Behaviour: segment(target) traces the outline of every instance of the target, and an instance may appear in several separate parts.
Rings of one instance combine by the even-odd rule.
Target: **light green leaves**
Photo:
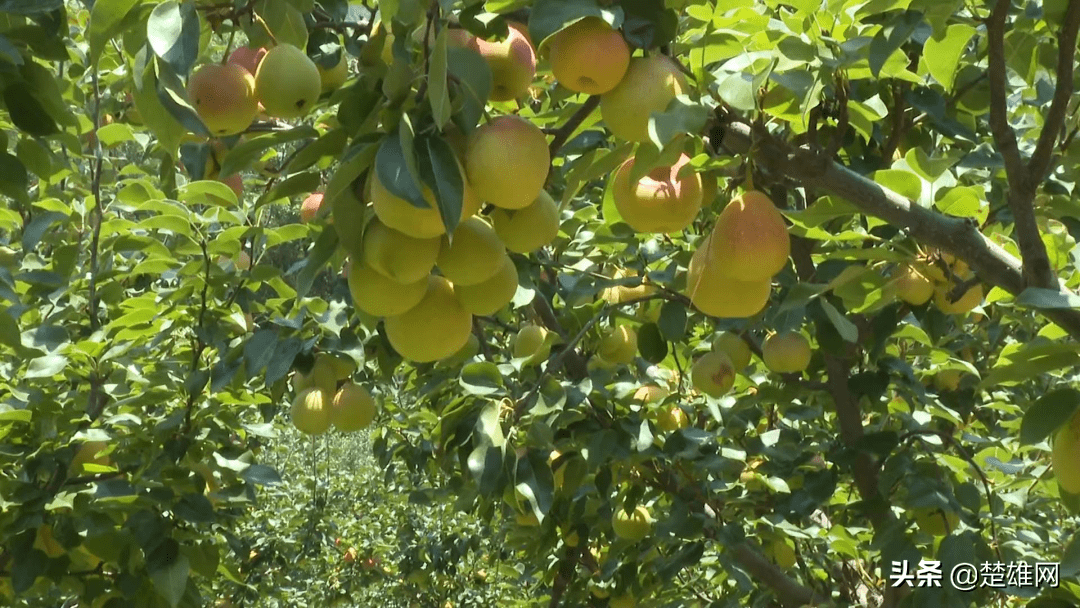
[[[1024,414],[1020,431],[1020,438],[1023,443],[1029,445],[1038,443],[1048,438],[1059,428],[1072,418],[1080,408],[1080,391],[1072,388],[1061,388],[1045,394],[1035,401]]]
[[[187,74],[194,65],[199,53],[200,26],[194,3],[169,0],[154,8],[147,23],[147,42],[156,54],[179,74]]]
[[[96,63],[109,39],[120,33],[122,23],[126,15],[142,0],[97,0],[92,6],[87,36],[90,49],[90,59],[92,63]]]
[[[949,26],[941,37],[931,37],[926,40],[922,56],[930,73],[944,88],[947,93],[952,90],[957,68],[968,43],[975,32],[975,28],[967,24],[956,23]]]

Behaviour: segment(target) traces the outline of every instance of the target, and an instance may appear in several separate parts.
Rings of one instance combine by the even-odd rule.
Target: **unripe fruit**
[[[687,415],[683,409],[677,405],[672,405],[670,408],[663,409],[656,414],[656,425],[659,430],[666,432],[673,432],[679,429],[689,427],[689,420]]]
[[[529,121],[514,115],[506,115],[497,117],[473,131],[468,140],[466,162],[468,180],[481,200],[506,209],[521,209],[531,204],[539,195],[548,176],[551,161],[546,138],[541,130]]]
[[[549,244],[557,237],[560,225],[558,205],[546,191],[541,191],[539,195],[530,205],[515,211],[510,211],[498,208],[494,209],[490,215],[495,232],[504,243],[508,250],[516,253],[527,254]]]
[[[242,46],[232,50],[226,62],[245,68],[253,77],[257,71],[258,66],[267,53],[267,49],[261,47],[256,49],[246,46]]]
[[[499,268],[493,276],[483,282],[471,285],[465,285],[455,284],[455,292],[464,309],[475,315],[485,316],[494,314],[511,302],[516,294],[519,280],[517,269],[511,258],[504,254]]]
[[[428,288],[428,283],[426,277],[412,283],[402,284],[387,278],[376,272],[360,260],[353,260],[348,267],[347,277],[349,289],[355,305],[368,314],[381,317],[401,314],[416,306],[423,298]]]
[[[626,73],[615,87],[602,95],[600,106],[603,122],[615,137],[626,141],[640,142],[649,141],[649,120],[652,113],[665,111],[669,104],[677,95],[686,93],[690,90],[685,78],[671,59],[662,55],[631,58]]]
[[[104,455],[98,456],[98,454],[106,450],[109,445],[103,441],[88,441],[81,444],[72,461],[68,471],[68,476],[79,476],[85,473],[83,464],[91,464],[105,466],[111,465],[108,455]]]
[[[232,64],[203,64],[188,79],[187,90],[190,101],[209,131],[216,136],[232,135],[242,132],[250,126],[258,112],[258,101],[255,91],[255,82],[251,74],[239,66]]]
[[[492,73],[492,88],[489,95],[490,101],[509,101],[519,98],[527,92],[535,76],[536,66],[536,58],[535,51],[527,36],[523,32],[524,26],[517,24],[508,24],[508,36],[501,41],[497,40],[487,41],[470,35],[463,45],[477,52],[485,59]]]
[[[775,334],[766,339],[762,347],[762,357],[766,366],[775,373],[800,373],[808,367],[812,353],[809,341],[799,333],[789,331]]]
[[[632,541],[639,541],[648,536],[651,530],[653,521],[648,509],[644,505],[640,505],[628,514],[622,506],[616,508],[612,518],[612,527],[617,537]]]
[[[721,264],[710,259],[709,250],[713,235],[709,235],[693,254],[689,266],[687,276],[687,294],[695,308],[708,315],[721,318],[747,318],[755,315],[765,308],[771,293],[771,279],[750,282],[733,279],[725,275]]]
[[[346,54],[341,52],[337,63],[332,68],[325,68],[316,62],[316,67],[320,76],[321,90],[323,94],[331,92],[336,90],[344,84],[348,77],[348,63]]]
[[[696,172],[690,171],[679,177],[682,169],[691,159],[684,154],[670,167],[657,167],[634,183],[630,181],[635,161],[633,157],[627,159],[614,174],[612,190],[613,201],[624,221],[637,232],[670,234],[679,232],[690,226],[702,206],[702,181]]]
[[[434,238],[445,234],[445,227],[433,192],[425,185],[422,189],[425,201],[430,205],[426,208],[416,207],[406,200],[398,197],[385,188],[378,176],[377,172],[371,171],[371,201],[376,215],[385,225],[414,238]],[[463,177],[464,188],[463,194],[461,220],[471,217],[481,208],[481,202],[475,191]]]
[[[790,569],[796,565],[796,554],[794,548],[781,538],[775,538],[767,547],[767,553],[780,568],[785,569]]]
[[[350,382],[343,385],[334,396],[331,405],[331,421],[336,428],[343,432],[354,432],[368,427],[374,419],[377,409],[374,399],[368,391],[363,387]]]
[[[913,510],[913,515],[917,525],[922,531],[934,536],[947,536],[955,529],[959,522],[959,515],[953,511],[945,511],[939,508],[922,508]]]
[[[308,388],[296,396],[291,408],[291,416],[294,427],[306,434],[317,435],[326,432],[329,428],[331,423],[330,414],[330,398],[327,393],[319,388]]]
[[[314,367],[322,369],[328,369],[335,382],[335,387],[337,381],[349,379],[356,370],[356,363],[352,359],[323,352],[316,356]]]
[[[1051,466],[1055,476],[1062,490],[1071,494],[1080,494],[1080,410],[1055,434],[1051,458]]]
[[[537,364],[547,359],[550,352],[550,347],[547,343],[547,337],[549,332],[546,328],[536,325],[526,325],[520,329],[512,341],[512,354],[515,359],[527,358],[522,364],[526,365]]]
[[[490,225],[481,218],[473,217],[464,220],[458,225],[451,238],[443,236],[436,264],[443,275],[456,285],[474,285],[492,278],[500,269],[506,256],[505,246]]]
[[[630,62],[630,50],[622,34],[598,17],[589,16],[576,22],[553,35],[549,42],[549,56],[552,73],[560,84],[571,91],[593,95],[606,93],[616,87],[625,75]]]
[[[302,223],[308,223],[316,218],[324,201],[324,197],[323,193],[316,192],[309,195],[302,201],[299,215]]]
[[[740,372],[746,368],[749,364],[751,359],[751,350],[745,339],[730,331],[725,331],[714,338],[712,342],[712,351],[724,352],[729,358],[735,371]]]
[[[919,306],[925,304],[934,294],[934,284],[930,277],[913,264],[902,264],[895,269],[892,275],[893,287],[898,298],[912,305]]]
[[[315,104],[321,93],[322,83],[318,69],[314,62],[299,48],[290,44],[281,44],[268,51],[260,63],[255,76],[255,85],[258,98],[263,105],[267,115],[284,119],[292,119],[305,116]]]
[[[424,280],[434,267],[442,242],[437,238],[418,239],[388,227],[377,218],[373,218],[365,230],[362,245],[362,258],[365,263],[381,275],[396,282],[406,284]]]
[[[597,354],[606,361],[615,364],[629,364],[633,362],[637,353],[637,334],[634,329],[626,325],[621,325],[614,328],[605,335],[600,342]]]
[[[44,524],[38,527],[33,545],[34,548],[42,551],[50,558],[57,558],[63,555],[67,552],[63,546],[56,540],[50,525]]]
[[[708,254],[712,263],[718,264],[724,275],[742,281],[758,281],[770,279],[786,266],[790,253],[790,239],[783,217],[769,198],[763,192],[749,191],[732,199],[719,215],[709,239],[710,246]]]
[[[735,370],[731,361],[725,352],[711,351],[699,357],[691,369],[691,381],[694,388],[704,394],[714,398],[720,398],[731,389],[734,383],[735,375]]]
[[[391,345],[403,358],[419,363],[432,362],[451,356],[467,344],[472,328],[472,315],[463,308],[455,295],[453,285],[443,277],[432,275],[427,278],[426,292],[419,303],[402,314],[389,317],[384,321],[385,331]]]

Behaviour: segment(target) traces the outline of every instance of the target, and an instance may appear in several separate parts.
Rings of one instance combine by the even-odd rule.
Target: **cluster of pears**
[[[293,425],[304,434],[317,435],[326,432],[332,426],[343,432],[354,432],[367,428],[373,421],[377,411],[377,406],[371,394],[363,387],[348,380],[355,370],[355,363],[327,353],[321,353],[316,356],[314,364],[307,375],[296,371],[292,377],[292,384],[296,394],[290,412]]]
[[[202,64],[189,77],[187,85],[188,98],[212,136],[226,136],[238,134],[247,129],[261,112],[269,116],[284,119],[295,119],[305,116],[316,103],[320,95],[340,87],[348,77],[347,60],[343,52],[334,67],[327,69],[317,64],[301,49],[291,44],[281,43],[269,49],[262,48],[240,47],[233,51],[222,64]]]
[[[956,301],[952,301],[952,293],[958,286],[966,283],[974,278],[974,272],[962,261],[947,253],[930,253],[913,261],[897,265],[892,274],[891,286],[898,298],[914,306],[922,306],[932,299],[938,309],[947,314],[965,314],[980,304],[983,298],[983,288],[978,282],[970,286]]]
[[[765,307],[770,297],[772,278],[784,268],[790,255],[790,240],[783,217],[769,198],[761,192],[750,190],[732,199],[719,214],[712,230],[695,251],[689,264],[687,279],[687,294],[696,308],[708,315],[723,318],[746,318],[755,315]]]
[[[479,127],[457,148],[464,187],[461,219],[453,233],[448,235],[432,191],[425,186],[423,194],[429,207],[419,208],[385,188],[376,170],[370,171],[363,202],[349,191],[331,203],[335,227],[350,258],[346,273],[355,306],[369,315],[383,317],[386,334],[393,348],[406,359],[420,364],[450,358],[470,343],[473,315],[493,315],[511,302],[518,287],[518,272],[509,252],[527,254],[553,241],[559,231],[559,208],[544,188],[550,160],[544,135],[535,125],[515,116],[501,116]],[[479,215],[483,201],[494,207],[487,215]],[[365,212],[369,207],[375,217],[365,221]]]

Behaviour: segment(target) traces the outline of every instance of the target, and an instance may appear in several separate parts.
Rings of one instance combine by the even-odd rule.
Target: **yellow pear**
[[[635,164],[633,156],[626,160],[614,174],[612,190],[613,201],[624,222],[638,232],[671,234],[679,232],[690,226],[702,206],[702,184],[697,172],[689,171],[680,177],[680,171],[691,159],[684,153],[672,166],[655,168],[635,182],[631,182],[631,173]]]
[[[904,263],[898,266],[892,274],[893,287],[898,298],[914,306],[920,306],[929,301],[934,294],[934,283],[928,275],[921,271],[916,265]]]
[[[511,258],[504,254],[499,268],[493,276],[480,283],[469,285],[462,285],[455,283],[455,292],[464,309],[475,315],[485,316],[494,314],[512,301],[517,291],[519,277],[516,267]]]
[[[786,266],[790,253],[790,238],[782,215],[766,195],[757,191],[749,191],[732,199],[719,215],[711,233],[709,253],[712,263],[720,265],[722,274],[741,281],[760,281],[770,279],[781,271]]]
[[[618,304],[635,300],[649,296],[656,292],[656,286],[642,282],[642,284],[635,286],[621,285],[617,285],[604,289],[601,295],[602,299],[611,304]],[[632,269],[620,268],[615,270],[610,278],[619,279],[638,276],[637,271]]]
[[[300,431],[306,434],[317,435],[326,432],[329,428],[331,423],[330,414],[330,396],[322,389],[313,387],[306,389],[296,396],[290,411],[293,425]]]
[[[938,390],[947,391],[954,391],[958,389],[965,372],[960,369],[948,369],[938,372],[934,377],[934,385]]]
[[[478,217],[471,217],[462,221],[455,230],[452,237],[443,237],[436,263],[441,273],[455,285],[466,286],[481,283],[491,278],[502,268],[506,253],[505,247],[489,223]]]
[[[551,161],[546,138],[541,129],[528,121],[515,115],[503,115],[495,118],[474,130],[467,143],[466,167],[468,180],[481,200],[506,209],[520,209],[528,206],[538,197],[548,176]]]
[[[712,350],[725,353],[731,361],[732,365],[736,372],[740,372],[746,368],[749,364],[751,359],[751,351],[749,346],[745,340],[736,333],[729,331],[725,331],[714,338],[712,342]]]
[[[721,351],[709,351],[697,359],[691,369],[691,381],[694,388],[700,392],[714,398],[720,398],[731,389],[734,383],[735,375],[735,369],[728,355]]]
[[[545,327],[530,324],[522,327],[512,341],[512,354],[515,359],[526,358],[524,365],[538,364],[546,360],[550,352],[550,346],[547,339],[549,331]]]
[[[350,358],[343,356],[334,355],[330,353],[324,352],[317,355],[315,361],[315,366],[323,368],[329,369],[335,382],[349,379],[356,370],[356,363]]]
[[[258,101],[255,90],[255,82],[251,74],[237,64],[203,64],[190,76],[187,86],[188,97],[208,130],[215,136],[225,136],[240,133],[249,127],[258,113]]]
[[[747,318],[755,315],[765,308],[771,294],[771,279],[750,282],[736,280],[724,275],[723,268],[720,263],[710,260],[709,251],[712,234],[698,248],[692,256],[687,273],[687,294],[695,308],[708,315],[721,318]]]
[[[268,51],[259,64],[255,77],[256,92],[268,115],[283,119],[293,119],[305,116],[317,102],[322,90],[322,81],[316,64],[298,47],[286,43],[278,45]]]
[[[661,402],[672,392],[662,387],[655,385],[646,385],[638,388],[633,395],[633,401],[648,405]]]
[[[418,304],[423,298],[427,290],[427,276],[413,283],[403,284],[387,278],[375,271],[361,260],[354,260],[350,263],[347,273],[348,286],[355,305],[368,314],[379,317],[397,315],[405,312]]]
[[[461,365],[476,356],[480,351],[480,344],[479,340],[474,333],[470,333],[468,340],[464,346],[452,355],[446,358],[440,360],[440,364],[451,367],[455,367]]]
[[[399,283],[408,284],[423,280],[433,270],[441,245],[439,238],[418,239],[388,227],[377,218],[373,218],[365,230],[362,245],[362,259],[367,265],[380,274]]]
[[[553,35],[548,44],[548,50],[552,73],[561,85],[574,92],[596,95],[610,91],[623,79],[630,62],[630,50],[621,33],[599,17],[590,16],[577,21]]]
[[[541,191],[537,198],[529,205],[516,211],[512,211],[496,208],[491,212],[490,217],[496,233],[509,251],[522,254],[528,254],[550,243],[557,237],[560,225],[558,205],[546,191]]]
[[[638,505],[634,510],[628,513],[622,506],[616,507],[612,520],[612,527],[617,537],[632,541],[640,541],[650,534],[653,521],[649,511],[644,505]]]
[[[315,362],[306,375],[297,370],[292,375],[292,385],[295,392],[299,393],[309,388],[318,388],[332,396],[336,390],[339,378],[332,364],[321,354],[316,357]]]
[[[425,185],[423,189],[424,200],[430,205],[426,208],[416,207],[406,200],[398,197],[385,188],[379,179],[377,172],[371,171],[371,198],[375,215],[387,226],[415,238],[434,238],[445,234],[445,227],[435,198],[430,188]],[[481,208],[481,202],[473,188],[463,178],[464,184],[461,221],[474,215]]]
[[[403,358],[418,363],[433,362],[453,355],[467,344],[472,328],[472,315],[464,309],[455,294],[453,285],[444,277],[430,275],[427,280],[427,289],[421,301],[405,313],[387,318],[384,323],[386,334],[391,345]]]
[[[687,415],[683,409],[676,404],[669,407],[661,409],[656,415],[656,424],[657,428],[664,432],[673,432],[679,429],[689,427],[689,420]]]
[[[1051,459],[1052,470],[1062,490],[1072,494],[1080,494],[1080,410],[1062,428],[1055,433]]]
[[[333,425],[342,432],[354,432],[368,427],[374,419],[377,409],[374,399],[368,391],[362,386],[350,382],[343,385],[334,395],[330,408],[330,418]]]
[[[600,106],[603,122],[615,137],[626,141],[640,142],[649,141],[648,127],[650,115],[655,112],[663,112],[677,95],[687,93],[689,89],[686,79],[672,60],[662,55],[631,58],[625,75],[614,88],[602,95]]]
[[[971,287],[955,302],[951,301],[951,294],[955,287],[955,283],[939,283],[935,285],[933,298],[935,306],[942,312],[948,314],[967,314],[983,301],[983,292],[982,285],[977,283]]]
[[[629,364],[633,362],[637,353],[637,333],[631,326],[621,325],[610,330],[601,340],[597,354],[607,362],[615,364]]]
[[[811,346],[806,338],[800,333],[788,331],[780,333],[776,333],[768,337],[762,345],[762,357],[765,364],[770,370],[776,373],[800,373],[808,367],[812,354]]]
[[[492,86],[489,96],[490,101],[509,101],[519,98],[527,92],[535,76],[536,68],[536,58],[535,51],[522,25],[510,22],[506,39],[488,41],[472,36],[467,37],[464,46],[478,52],[488,64],[492,74]]]
[[[319,73],[321,86],[320,89],[323,94],[331,92],[336,90],[342,86],[348,78],[348,63],[346,54],[343,50],[339,55],[339,60],[332,68],[325,68],[316,62],[316,67]]]

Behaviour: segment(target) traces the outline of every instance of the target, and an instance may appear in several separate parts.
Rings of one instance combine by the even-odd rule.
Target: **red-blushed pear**
[[[324,200],[324,194],[320,192],[309,194],[302,202],[299,214],[302,223],[308,223],[314,220],[318,215]]]
[[[388,227],[376,217],[367,225],[362,244],[362,258],[367,265],[380,274],[399,283],[413,283],[425,279],[434,266],[440,250],[441,242],[439,238],[417,239]]]
[[[653,522],[649,510],[643,505],[638,505],[633,511],[627,512],[621,505],[616,507],[612,519],[612,527],[616,535],[620,538],[636,542],[644,539],[651,531]]]
[[[726,331],[713,338],[712,345],[712,351],[723,352],[729,357],[736,372],[741,372],[749,365],[752,353],[749,346],[745,340],[736,333],[730,331]]]
[[[189,99],[207,129],[215,136],[224,136],[237,134],[248,128],[254,120],[258,112],[258,100],[256,96],[254,79],[245,69],[233,64],[203,64],[190,77],[187,84],[187,91]]]
[[[435,198],[430,188],[423,186],[424,199],[430,206],[426,208],[416,207],[406,200],[398,197],[389,191],[381,182],[376,171],[371,171],[371,200],[374,211],[379,220],[387,226],[414,238],[434,238],[445,234],[445,226]],[[461,220],[471,217],[481,208],[481,201],[467,180],[463,179],[464,185]]]
[[[622,80],[612,89],[602,95],[600,105],[602,121],[617,139],[634,142],[649,141],[648,127],[651,113],[663,112],[677,95],[687,93],[690,87],[674,61],[663,55],[653,56],[632,58]]]
[[[448,237],[443,237],[436,263],[442,274],[455,285],[466,286],[481,283],[493,277],[500,269],[506,256],[505,246],[488,223],[479,217],[471,217],[460,222],[452,236],[452,240]]]
[[[240,270],[249,270],[251,267],[251,259],[249,254],[242,249],[236,259],[235,264],[236,268]]]
[[[928,275],[920,270],[916,265],[905,263],[898,266],[891,275],[893,289],[899,299],[916,306],[922,305],[929,301],[934,294],[934,283]]]
[[[444,277],[430,275],[427,280],[427,291],[420,302],[403,314],[389,317],[384,321],[385,332],[391,345],[403,358],[416,363],[433,362],[451,356],[467,344],[472,327],[472,315],[465,310],[455,295],[453,285]]]
[[[762,358],[766,366],[775,373],[800,373],[808,367],[812,354],[810,343],[802,334],[790,331],[786,331],[769,336],[762,345]]]
[[[423,298],[427,290],[427,276],[413,283],[403,284],[383,276],[359,259],[353,259],[350,263],[347,273],[348,286],[355,306],[368,314],[379,317],[397,315],[407,311],[417,305]]]
[[[521,24],[508,23],[508,34],[505,39],[488,41],[472,36],[467,38],[465,46],[474,50],[484,58],[492,73],[492,88],[489,95],[489,101],[511,101],[524,95],[535,78],[536,68],[536,58],[535,51]]]
[[[672,166],[655,168],[635,182],[630,180],[635,162],[633,157],[626,160],[615,173],[612,194],[614,203],[625,223],[638,232],[671,234],[682,231],[691,224],[701,208],[702,200],[702,186],[700,177],[693,170],[680,171],[691,160],[684,153]]]
[[[621,33],[599,17],[589,16],[574,23],[553,35],[548,44],[548,55],[553,75],[560,84],[571,91],[592,95],[603,94],[615,88],[625,75],[630,62],[630,50]]]
[[[321,92],[325,94],[336,90],[342,86],[348,78],[348,62],[346,54],[342,51],[339,55],[339,60],[333,67],[325,68],[320,64],[315,63],[320,77],[321,88]]]
[[[330,412],[330,396],[320,388],[313,387],[304,390],[296,396],[290,411],[292,422],[295,428],[306,434],[315,435],[321,434],[327,431],[331,425]]]
[[[529,206],[513,211],[496,208],[489,214],[496,233],[503,242],[508,250],[515,253],[528,254],[550,243],[557,237],[560,225],[559,216],[559,207],[546,191],[541,191],[538,197]]]
[[[727,354],[721,351],[710,351],[698,358],[691,368],[691,381],[694,388],[704,394],[714,398],[720,398],[732,388],[736,374],[734,366]]]
[[[1054,475],[1062,489],[1071,494],[1080,494],[1080,410],[1074,414],[1070,420],[1055,433],[1051,459],[1051,465]]]
[[[473,131],[467,143],[466,167],[468,180],[481,200],[506,209],[521,209],[533,203],[539,195],[548,176],[551,160],[546,139],[539,127],[524,119],[512,114],[497,117]]]
[[[504,254],[498,271],[490,278],[480,283],[469,285],[455,284],[455,292],[464,309],[472,314],[483,316],[491,315],[497,312],[512,301],[516,293],[519,279],[517,269],[511,258]]]
[[[597,353],[601,358],[610,363],[626,365],[632,363],[636,356],[638,348],[637,333],[632,327],[625,325],[620,325],[607,332],[600,341]]]
[[[686,294],[697,309],[708,315],[721,318],[749,318],[763,310],[768,302],[771,292],[771,278],[760,281],[740,281],[724,276],[722,265],[711,260],[708,254],[712,234],[704,239],[692,256],[689,266],[687,276]]]
[[[331,403],[330,414],[331,422],[340,432],[355,432],[368,427],[373,421],[377,411],[376,403],[370,393],[362,386],[349,382],[340,387],[335,394]]]
[[[711,233],[709,255],[712,263],[719,266],[725,275],[741,281],[758,281],[770,279],[784,269],[790,255],[790,238],[783,217],[769,198],[759,191],[748,191],[731,200],[719,215]]]
[[[242,67],[254,76],[260,63],[267,53],[267,49],[263,47],[255,48],[244,46],[240,46],[233,50],[228,57],[227,63],[234,64]]]
[[[256,92],[268,115],[283,119],[293,119],[306,116],[317,101],[322,91],[322,83],[317,66],[301,49],[290,44],[279,44],[267,52],[259,64],[255,77]]]

